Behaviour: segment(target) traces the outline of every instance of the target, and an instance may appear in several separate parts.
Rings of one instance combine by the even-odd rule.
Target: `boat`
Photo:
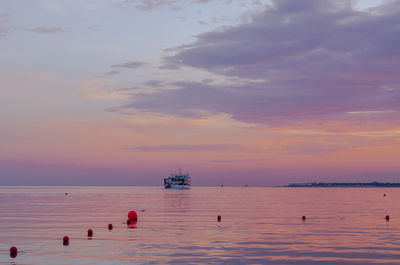
[[[169,188],[174,189],[189,189],[191,184],[191,178],[189,174],[190,173],[184,173],[186,174],[181,173],[181,169],[179,167],[179,173],[173,173],[169,175],[170,176],[164,178],[164,188],[169,189]]]

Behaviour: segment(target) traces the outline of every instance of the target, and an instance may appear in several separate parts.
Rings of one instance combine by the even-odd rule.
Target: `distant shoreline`
[[[400,183],[386,183],[382,182],[354,183],[337,183],[335,182],[331,183],[315,182],[312,182],[308,183],[291,183],[287,185],[283,186],[284,187],[400,187]]]

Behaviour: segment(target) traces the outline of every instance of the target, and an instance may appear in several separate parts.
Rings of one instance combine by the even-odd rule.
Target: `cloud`
[[[236,84],[218,84],[189,81],[173,83],[176,89],[160,89],[152,94],[136,94],[125,108],[184,116],[199,117],[208,113],[228,113],[235,119],[246,122],[264,124],[299,121],[322,121],[340,119],[359,119],[361,115],[349,115],[348,113],[363,113],[381,119],[399,120],[400,100],[400,12],[400,1],[391,2],[363,11],[355,10],[352,5],[353,1],[282,0],[274,2],[263,11],[253,15],[252,21],[233,26],[222,28],[199,35],[196,42],[171,49],[175,54],[165,58],[166,68],[189,68],[209,71],[227,79],[235,78],[241,81]]]
[[[0,38],[5,36],[7,34],[14,31],[27,31],[36,33],[41,34],[54,34],[61,33],[65,31],[63,28],[57,27],[40,27],[28,28],[24,28],[9,26],[10,16],[11,15],[5,14],[0,14]]]
[[[6,14],[0,14],[0,38],[4,37],[9,31],[8,25],[10,16]]]
[[[207,33],[200,35],[195,43],[177,48],[177,54],[167,58],[167,63],[206,69],[224,75],[278,80],[295,79],[299,80],[308,79],[320,79],[333,76],[343,78],[369,71],[375,71],[382,67],[379,73],[384,72],[389,65],[384,59],[389,59],[391,64],[397,62],[400,55],[400,45],[396,45],[400,40],[398,27],[388,26],[397,24],[400,6],[399,2],[392,3],[393,7],[389,12],[383,7],[376,8],[374,13],[353,11],[350,5],[351,1],[341,1],[339,6],[336,1],[286,1],[276,1],[274,6],[268,8],[263,12],[254,16],[252,22]],[[376,66],[370,64],[379,58]]]
[[[229,151],[240,150],[244,149],[241,146],[232,144],[199,144],[195,145],[162,145],[142,146],[128,147],[122,148],[127,151],[146,152],[189,152],[212,151]]]
[[[118,71],[112,70],[107,72],[103,75],[106,76],[111,76],[116,75],[120,73],[120,71]]]
[[[109,82],[103,78],[92,78],[82,82],[78,90],[76,91],[78,92],[86,97],[86,98],[94,100],[110,100],[123,99],[127,97],[126,95],[122,94],[117,91],[108,89],[109,85],[110,87],[110,82]]]
[[[113,69],[117,68],[118,69],[124,68],[125,69],[133,69],[141,67],[145,65],[146,65],[146,63],[137,61],[131,61],[126,63],[111,65],[110,67]],[[103,76],[113,76],[121,73],[121,71],[119,70],[111,70],[103,74]]]
[[[278,88],[265,89],[269,84],[265,82],[248,82],[244,84],[232,85],[219,85],[194,82],[177,82],[170,85],[175,85],[177,89],[161,89],[154,93],[137,93],[132,97],[131,101],[120,109],[137,109],[143,111],[170,114],[182,117],[199,118],[212,114],[225,113],[229,114],[233,119],[249,123],[274,124],[288,123],[305,120],[323,121],[327,118],[332,119],[339,118],[351,120],[355,118],[359,119],[360,115],[352,115],[348,113],[364,113],[363,117],[380,119],[386,117],[398,117],[399,100],[399,91],[370,98],[368,94],[364,99],[362,93],[354,95],[342,95],[346,92],[326,91],[315,91],[310,96],[308,91],[285,91]],[[391,107],[392,111],[379,111],[377,110]],[[373,108],[375,111],[366,111]]]
[[[213,160],[209,160],[209,162],[214,163],[235,163],[248,162],[267,161],[267,159],[217,159]]]
[[[113,65],[110,67],[115,68],[123,68],[132,69],[141,67],[145,65],[147,63],[136,61],[132,61],[128,62],[120,64]]]
[[[145,10],[151,10],[163,8],[167,8],[171,10],[179,10],[185,7],[186,6],[196,4],[206,4],[212,2],[217,2],[217,0],[125,0],[120,2],[120,6],[124,7],[133,6],[138,9]],[[230,0],[229,0],[222,1],[226,4],[231,3],[234,1]],[[244,0],[238,0],[236,1],[247,2]]]
[[[54,34],[61,33],[65,31],[63,28],[57,27],[37,27],[35,28],[22,28],[19,30],[34,32],[34,33],[43,34]]]

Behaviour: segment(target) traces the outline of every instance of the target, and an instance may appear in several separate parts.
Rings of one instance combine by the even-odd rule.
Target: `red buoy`
[[[386,194],[382,195],[385,197],[386,197]]]
[[[128,217],[130,221],[131,220],[136,221],[138,218],[136,211],[131,211],[128,213]]]
[[[14,246],[10,248],[10,256],[11,258],[15,258],[17,256],[18,250],[15,246]]]
[[[89,229],[87,233],[88,235],[88,237],[92,237],[93,235],[93,230],[91,229]]]
[[[111,230],[113,229],[113,225],[112,224],[108,224],[108,229]]]
[[[306,216],[302,216],[302,220],[306,220]]]
[[[218,222],[221,222],[222,217],[219,215],[217,217]]]
[[[63,239],[63,244],[64,246],[68,246],[69,244],[69,237],[68,236],[64,236]]]
[[[386,215],[385,219],[387,220],[385,221],[389,221],[390,217],[389,215]]]
[[[10,257],[15,258],[17,256],[18,250],[15,246],[14,246],[10,248]]]

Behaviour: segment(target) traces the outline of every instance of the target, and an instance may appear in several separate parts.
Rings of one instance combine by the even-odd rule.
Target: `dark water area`
[[[199,264],[371,264],[400,264],[400,189],[392,188],[268,188],[194,187],[189,190],[166,190],[159,187],[0,187],[0,264]],[[127,213],[134,209],[138,214],[138,223],[126,225]],[[9,250],[12,245],[18,247],[18,255],[12,259]],[[63,236],[70,236],[69,246],[63,245]],[[87,229],[93,229],[93,237],[88,238]],[[108,230],[108,223],[113,223],[113,230]],[[390,221],[385,220],[386,215],[390,215]],[[222,222],[216,221],[219,214]]]

